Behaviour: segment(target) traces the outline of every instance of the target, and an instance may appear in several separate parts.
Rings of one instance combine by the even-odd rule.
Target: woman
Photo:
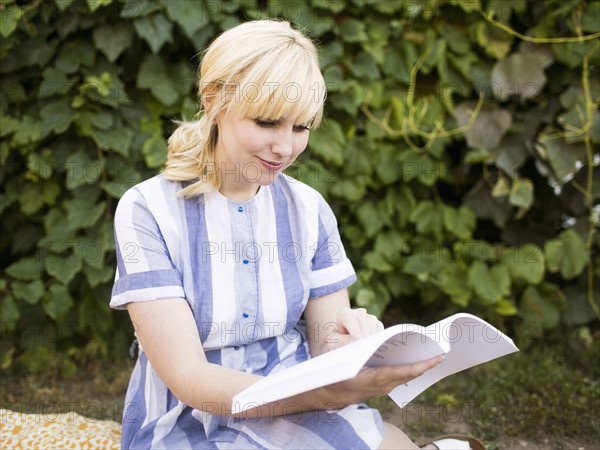
[[[409,366],[373,368],[362,371],[355,379],[318,389],[232,417],[232,397],[262,377],[381,329],[383,324],[363,309],[351,309],[346,288],[357,278],[345,254],[332,210],[315,190],[281,173],[306,147],[310,130],[320,124],[326,89],[312,41],[283,22],[264,20],[241,24],[218,36],[204,55],[199,72],[199,95],[202,113],[198,121],[180,124],[170,139],[168,160],[163,173],[129,190],[119,202],[115,218],[118,267],[111,302],[113,308],[128,308],[141,349],[128,389],[123,420],[122,448],[375,448],[386,445],[396,448],[417,448],[399,429],[383,424],[379,413],[360,402],[386,393],[441,362],[441,357]]]

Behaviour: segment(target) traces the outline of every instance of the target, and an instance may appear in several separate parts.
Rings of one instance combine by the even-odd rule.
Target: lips
[[[259,157],[257,157],[260,161],[267,169],[272,170],[278,170],[283,168],[285,163],[283,162],[276,162],[263,159]]]

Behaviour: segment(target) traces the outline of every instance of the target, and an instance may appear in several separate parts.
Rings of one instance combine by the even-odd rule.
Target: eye
[[[268,128],[272,128],[276,126],[277,126],[277,122],[273,121],[257,119],[254,120],[254,121],[256,125],[260,126],[258,127]]]
[[[299,132],[310,131],[310,129],[308,126],[304,125],[294,125],[294,131]]]

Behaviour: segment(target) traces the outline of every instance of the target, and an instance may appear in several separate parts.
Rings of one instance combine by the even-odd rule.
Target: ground
[[[515,427],[506,427],[511,435],[502,435],[503,406],[498,404],[495,410],[489,405],[484,408],[458,406],[451,402],[453,395],[438,393],[447,391],[453,387],[449,385],[425,398],[436,395],[441,404],[432,402],[413,404],[401,409],[387,398],[377,399],[372,403],[383,412],[384,419],[399,426],[416,441],[425,440],[444,433],[471,433],[483,439],[490,450],[553,450],[589,450],[600,449],[598,434],[581,434],[574,436],[565,433],[545,435],[535,423],[531,423],[530,431],[514,435]],[[107,419],[120,421],[124,395],[132,366],[129,360],[117,366],[109,369],[87,371],[68,381],[51,380],[32,376],[3,378],[1,389],[2,408],[25,412],[35,412],[50,418],[55,414],[74,411],[93,419]],[[497,426],[481,428],[481,422],[493,418]],[[517,420],[534,422],[530,413],[523,413]],[[516,430],[527,430],[527,426]],[[514,410],[509,413],[514,417]]]

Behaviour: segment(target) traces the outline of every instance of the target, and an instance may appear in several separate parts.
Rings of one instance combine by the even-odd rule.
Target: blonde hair
[[[317,127],[321,121],[326,93],[324,80],[319,67],[317,52],[312,41],[299,31],[292,29],[288,22],[271,20],[258,20],[244,23],[228,30],[214,40],[205,53],[199,68],[198,95],[200,106],[196,121],[181,122],[168,141],[168,155],[164,175],[168,180],[190,182],[179,194],[188,197],[219,189],[221,182],[219,170],[215,162],[215,149],[218,137],[216,118],[220,111],[235,112],[241,116],[267,120],[276,120],[287,116],[297,123]]]

